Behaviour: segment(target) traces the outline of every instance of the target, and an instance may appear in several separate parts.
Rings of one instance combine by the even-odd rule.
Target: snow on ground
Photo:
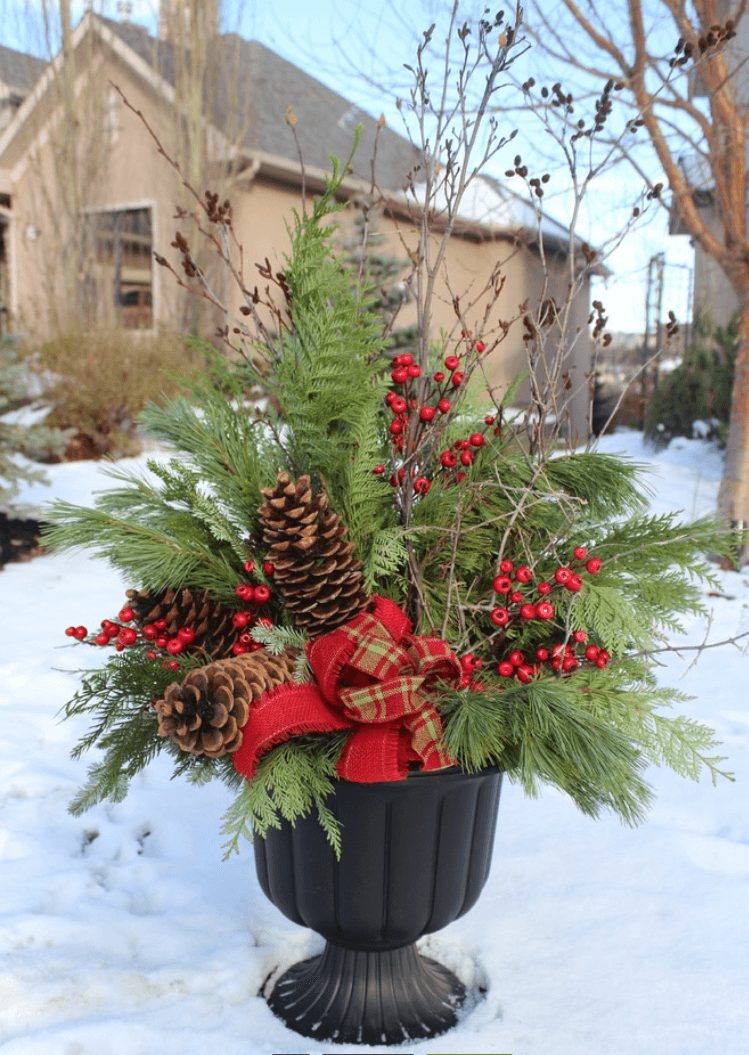
[[[0,1045],[3,1055],[199,1055],[232,1051],[260,1055],[343,1051],[339,1045],[300,1038],[273,1016],[257,992],[269,973],[321,950],[321,938],[288,922],[263,896],[256,881],[251,848],[223,863],[219,821],[232,796],[219,784],[198,788],[169,779],[169,763],[151,765],[121,804],[98,806],[79,819],[66,812],[67,803],[84,776],[88,760],[72,761],[68,754],[86,722],[59,723],[58,711],[76,688],[71,669],[92,664],[93,651],[70,647],[63,628],[114,616],[124,599],[124,585],[106,565],[80,555],[53,555],[7,567],[0,574]],[[414,1053],[508,1053],[520,1055],[736,1055],[749,1052],[749,795],[749,659],[730,647],[706,651],[679,684],[695,697],[687,713],[715,727],[737,782],[688,784],[668,771],[651,771],[658,798],[649,823],[633,832],[612,818],[593,823],[553,790],[531,802],[513,785],[503,788],[491,876],[475,909],[422,944],[469,984],[488,986],[487,995],[450,1034],[393,1050]],[[617,433],[601,446],[655,464],[653,509],[683,509],[689,517],[714,509],[721,455],[701,441],[678,440],[657,456],[644,450],[637,433]],[[713,612],[711,641],[749,631],[749,573],[723,572],[721,595],[707,599]],[[52,488],[28,487],[23,499],[42,501],[54,495],[83,503],[107,483],[90,462],[52,467]],[[663,677],[679,680],[693,654],[670,658]],[[696,620],[685,643],[700,642],[705,624]]]

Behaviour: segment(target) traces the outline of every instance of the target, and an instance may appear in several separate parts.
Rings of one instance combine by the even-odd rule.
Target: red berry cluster
[[[515,677],[523,683],[527,683],[534,679],[540,672],[544,663],[548,663],[552,670],[568,675],[585,664],[601,669],[605,668],[610,660],[610,655],[607,651],[592,643],[587,645],[582,654],[576,650],[588,640],[585,631],[575,631],[572,636],[572,641],[555,643],[550,650],[545,647],[536,648],[534,657],[527,657],[522,651],[514,650],[507,659],[498,664],[497,671],[504,678]]]
[[[271,592],[267,585],[246,583],[236,587],[237,596],[248,605],[255,605],[235,612],[232,617],[232,622],[235,628],[242,631],[238,641],[231,647],[234,655],[257,651],[265,646],[253,640],[251,627],[255,625],[262,625],[271,626],[272,622],[268,617],[258,618],[257,609],[265,605],[271,597]],[[269,561],[263,561],[263,572],[268,578],[274,574],[274,565]],[[245,562],[244,568],[248,575],[252,575],[255,567],[253,560]]]
[[[561,591],[578,592],[583,586],[581,572],[587,553],[583,546],[574,550],[574,561],[568,566],[560,566],[555,569],[552,582],[542,581],[532,585],[532,570],[526,565],[515,566],[507,559],[499,564],[499,574],[492,579],[492,587],[495,592],[506,597],[505,604],[494,608],[490,614],[491,622],[498,627],[504,627],[512,623],[524,622],[536,619],[546,621],[554,617],[555,609],[549,598],[552,593]],[[603,564],[599,558],[590,557],[584,567],[591,574],[597,574]],[[521,587],[530,585],[529,593],[524,593]]]
[[[392,381],[401,392],[391,390],[385,399],[393,415],[389,428],[395,453],[404,450],[411,414],[417,415],[420,429],[435,421],[439,428],[440,418],[449,414],[453,405],[447,394],[457,394],[464,381],[466,371],[460,369],[460,357],[456,354],[447,355],[444,360],[449,376],[442,370],[435,371],[427,398],[432,402],[417,405],[415,385],[423,370],[410,353],[402,353],[393,360]],[[439,456],[440,467],[453,482],[459,482],[466,476],[465,469],[471,465],[477,450],[485,444],[485,431],[494,424],[495,418],[489,414],[484,420],[485,430],[474,432],[467,438],[455,440],[452,449],[443,450]],[[414,491],[418,494],[425,494],[432,488],[430,479],[413,469]],[[402,467],[391,475],[390,484],[395,487],[402,483],[405,473]],[[484,349],[484,342],[476,341],[473,347],[479,355]],[[373,471],[378,475],[385,475],[385,465],[378,465]],[[496,426],[493,431],[498,434],[499,430]]]

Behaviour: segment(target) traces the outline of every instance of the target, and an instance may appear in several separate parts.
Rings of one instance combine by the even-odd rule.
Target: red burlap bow
[[[353,728],[336,768],[342,779],[364,783],[401,780],[408,775],[408,761],[419,760],[424,771],[455,765],[455,761],[439,743],[443,724],[429,696],[437,679],[458,683],[462,672],[459,661],[447,643],[439,639],[411,635],[412,625],[397,604],[375,595],[372,611],[363,612],[339,629],[314,641],[307,651],[317,684],[286,683],[265,694],[251,709],[241,747],[232,755],[237,771],[251,780],[259,759],[272,745],[300,734]]]

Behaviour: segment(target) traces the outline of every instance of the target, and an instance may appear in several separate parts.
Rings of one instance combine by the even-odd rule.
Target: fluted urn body
[[[496,767],[470,775],[453,768],[436,772],[411,772],[406,781],[371,784],[339,782],[326,803],[342,826],[342,857],[337,862],[315,812],[254,841],[257,875],[264,893],[288,918],[321,934],[328,942],[322,954],[291,967],[277,983],[268,1000],[271,1009],[301,1035],[347,1043],[391,1044],[438,1035],[457,1023],[456,1012],[466,993],[457,976],[433,960],[419,955],[414,944],[419,937],[437,931],[467,912],[475,903],[489,875],[502,775]]]

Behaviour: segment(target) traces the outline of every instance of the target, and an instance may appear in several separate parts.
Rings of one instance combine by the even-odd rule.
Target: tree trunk
[[[731,523],[743,528],[749,527],[749,290],[744,290],[741,299],[741,310],[738,335],[739,341],[732,394],[732,400],[725,465],[718,496],[718,509]],[[749,547],[743,547],[742,564],[747,561]]]

